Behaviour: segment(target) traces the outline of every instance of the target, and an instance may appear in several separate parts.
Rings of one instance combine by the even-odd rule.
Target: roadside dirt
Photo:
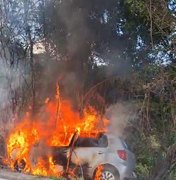
[[[13,172],[10,171],[5,169],[0,169],[0,180],[51,180],[50,178],[40,177],[38,177],[34,176],[21,173]]]

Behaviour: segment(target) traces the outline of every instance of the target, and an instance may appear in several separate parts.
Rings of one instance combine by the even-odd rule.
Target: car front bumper
[[[136,173],[135,175],[134,170],[123,164],[122,163],[120,167],[119,165],[117,166],[116,167],[118,171],[120,176],[120,180],[131,180],[136,179]]]

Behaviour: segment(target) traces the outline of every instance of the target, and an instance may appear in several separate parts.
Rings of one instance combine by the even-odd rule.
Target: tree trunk
[[[29,35],[30,49],[30,54],[29,52],[30,56],[30,61],[31,75],[32,94],[32,115],[35,115],[36,104],[35,99],[36,99],[35,86],[35,70],[34,65],[33,50],[33,42],[31,37],[31,33],[29,29]]]
[[[31,26],[29,22],[29,18],[30,14],[29,9],[29,5],[30,1],[29,0],[25,0],[27,1],[24,1],[24,6],[25,18],[24,16],[25,21],[25,25],[27,40],[29,44],[29,59],[31,74],[31,88],[32,100],[31,107],[32,112],[32,116],[35,115],[36,109],[35,111],[36,107],[36,104],[35,99],[36,99],[35,82],[35,73],[33,52],[33,48],[34,44],[32,36],[33,35],[31,30]]]

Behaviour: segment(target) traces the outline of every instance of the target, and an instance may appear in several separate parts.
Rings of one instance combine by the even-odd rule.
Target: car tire
[[[23,172],[26,166],[26,163],[24,159],[20,159],[22,160],[16,160],[14,164],[14,169],[19,172]]]
[[[95,170],[94,177],[93,179],[96,180],[120,180],[120,178],[119,173],[117,169],[111,165],[103,165],[101,166],[100,166]],[[97,171],[99,167],[102,167],[102,171],[100,177],[99,174],[97,178]]]

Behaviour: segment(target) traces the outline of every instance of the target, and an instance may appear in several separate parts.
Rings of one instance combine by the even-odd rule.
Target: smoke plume
[[[109,119],[110,121],[109,132],[115,135],[120,136],[124,135],[125,132],[124,131],[129,122],[134,119],[135,115],[135,111],[133,106],[132,105],[132,104],[125,102],[119,102],[114,105],[110,106],[106,111],[106,115]]]
[[[0,113],[1,117],[0,119],[1,129],[5,129],[3,130],[9,129],[12,125],[13,127],[13,118],[14,114],[13,109],[13,101],[15,97],[15,90],[21,86],[23,85],[23,79],[21,75],[24,69],[20,66],[16,67],[10,67],[7,61],[0,59],[0,100]]]

